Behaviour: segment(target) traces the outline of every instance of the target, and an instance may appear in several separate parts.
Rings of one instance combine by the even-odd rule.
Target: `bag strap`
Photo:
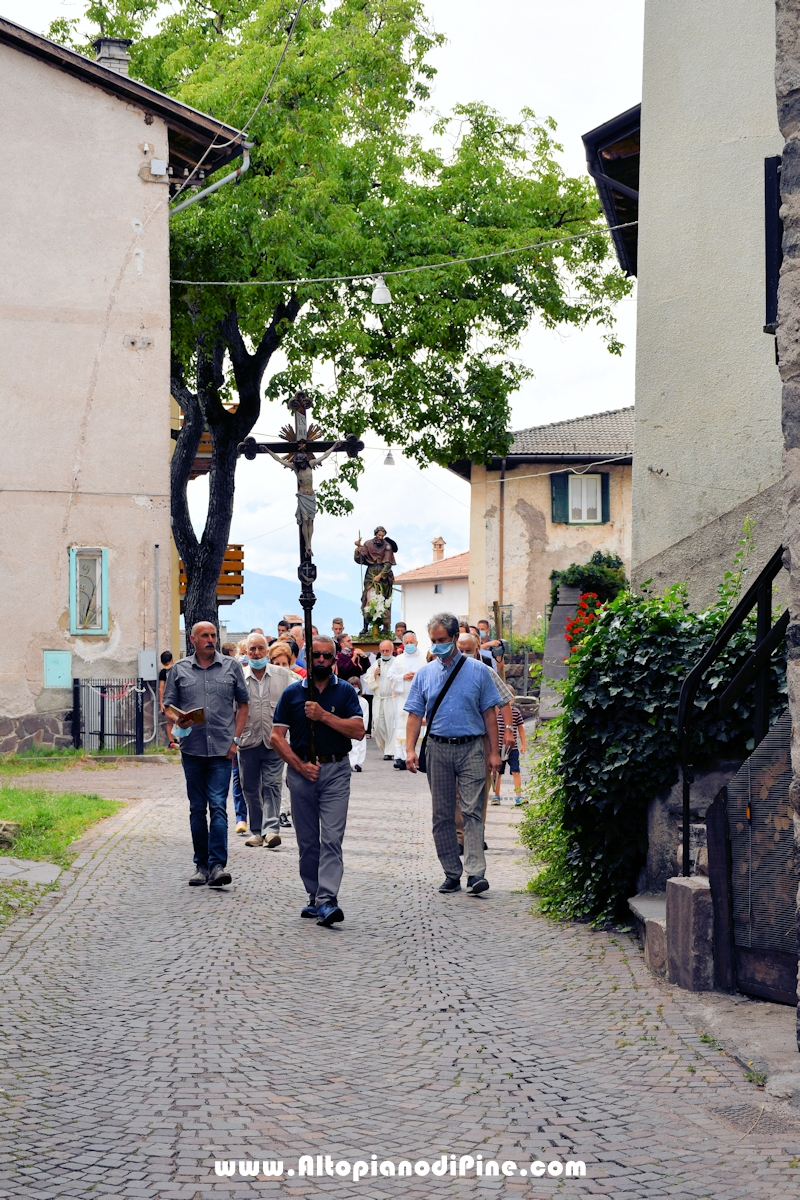
[[[437,711],[447,692],[454,681],[466,658],[462,657],[438,694],[432,708],[430,716],[426,721],[426,730],[421,749],[424,749]]]

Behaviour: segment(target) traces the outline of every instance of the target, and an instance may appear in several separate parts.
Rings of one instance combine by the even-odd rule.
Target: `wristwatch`
[[[234,744],[240,747],[242,743],[242,738],[238,736],[234,736],[233,741]]]

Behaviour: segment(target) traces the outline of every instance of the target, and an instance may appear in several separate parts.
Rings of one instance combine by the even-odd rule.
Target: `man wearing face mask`
[[[309,677],[286,688],[275,709],[270,745],[288,765],[287,781],[292,803],[292,818],[298,842],[300,876],[309,898],[300,916],[316,919],[318,925],[329,926],[345,919],[337,899],[343,873],[342,846],[348,808],[351,776],[348,756],[354,740],[364,739],[366,732],[357,693],[349,683],[332,674],[335,651],[333,639],[319,634],[313,638]],[[314,722],[316,762],[310,762],[310,726]]]
[[[416,635],[412,630],[403,634],[403,651],[396,656],[391,666],[391,682],[395,700],[395,744],[394,749],[395,769],[406,770],[406,715],[404,711],[405,701],[409,694],[414,677],[425,661],[419,652]]]
[[[477,896],[489,888],[485,873],[483,805],[487,766],[493,773],[500,769],[496,707],[504,703],[490,672],[478,660],[462,655],[456,644],[459,630],[457,617],[450,613],[438,613],[427,624],[434,660],[424,665],[415,677],[405,704],[407,715],[407,770],[418,771],[416,743],[424,716],[429,722],[426,746],[427,774],[432,800],[432,822],[435,847],[446,878],[438,890],[443,893],[460,892],[462,868],[454,820],[457,789],[464,827],[464,869],[467,874],[467,890]],[[433,707],[441,692],[442,700],[434,716]]]
[[[262,632],[251,632],[246,641],[248,662],[244,669],[245,682],[249,693],[248,719],[239,743],[239,763],[242,788],[247,805],[251,836],[245,840],[245,846],[275,849],[281,845],[280,828],[280,810],[283,762],[270,745],[274,711],[283,692],[292,682],[293,676],[287,668],[270,664],[266,639]]]
[[[394,646],[391,640],[386,639],[379,644],[379,656],[363,677],[373,694],[372,713],[372,734],[378,748],[382,752],[384,761],[392,761],[395,742],[395,699],[390,671],[394,660]]]

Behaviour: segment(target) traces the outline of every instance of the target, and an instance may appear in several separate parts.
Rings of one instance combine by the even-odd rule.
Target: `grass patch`
[[[22,828],[11,849],[0,849],[0,854],[25,859],[49,861],[67,867],[75,856],[69,853],[69,846],[88,828],[104,817],[110,816],[122,807],[120,802],[105,799],[93,794],[55,793],[39,789],[0,787],[0,819],[18,822]]]
[[[28,751],[0,756],[0,779],[36,771],[62,770],[85,760],[85,752],[72,749],[55,749],[51,747],[35,747]]]
[[[32,885],[21,881],[9,881],[0,884],[0,928],[15,918],[28,915],[43,898],[59,886],[58,881],[48,884],[36,884]]]

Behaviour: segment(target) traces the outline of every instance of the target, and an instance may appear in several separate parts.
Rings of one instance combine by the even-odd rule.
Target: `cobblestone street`
[[[746,1081],[738,1064],[701,1040],[667,987],[650,978],[630,937],[552,924],[531,915],[509,801],[489,810],[487,896],[439,896],[440,871],[432,850],[427,783],[380,762],[372,744],[363,774],[355,776],[345,849],[344,924],[330,931],[298,918],[302,902],[292,830],[278,852],[249,849],[231,835],[232,888],[222,892],[186,887],[192,864],[181,767],[146,765],[36,777],[36,786],[100,792],[132,803],[86,837],[87,849],[51,901],[11,926],[1,944],[2,1097],[0,1197],[195,1198],[242,1195],[410,1197],[504,1195],[526,1197],[701,1197],[787,1200],[800,1192],[800,1122]],[[342,1159],[432,1159],[444,1153],[477,1155],[527,1168],[532,1160],[583,1159],[587,1178],[303,1178],[285,1175],[303,1153]],[[283,1160],[283,1179],[218,1178],[217,1160]]]

